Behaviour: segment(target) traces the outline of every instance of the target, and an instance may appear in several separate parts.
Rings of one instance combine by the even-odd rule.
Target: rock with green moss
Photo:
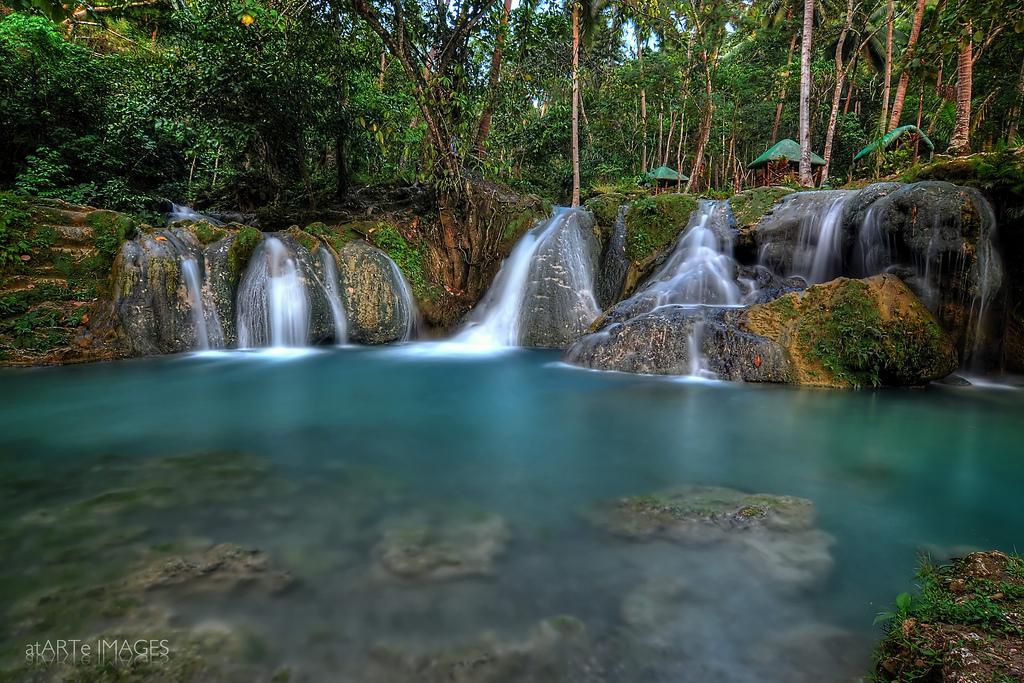
[[[664,491],[602,502],[587,512],[588,519],[598,527],[616,536],[635,541],[668,541],[686,546],[724,543],[733,544],[745,555],[749,556],[751,566],[781,584],[788,586],[805,586],[820,582],[832,568],[830,549],[834,539],[815,526],[815,508],[811,501],[798,497],[760,493],[751,494],[728,488],[708,486],[681,486]],[[670,594],[677,599],[680,588],[672,588]]]
[[[792,188],[777,186],[765,186],[746,190],[736,194],[729,199],[730,208],[733,214],[737,230],[737,236],[734,244],[737,254],[746,256],[751,259],[756,258],[756,245],[754,239],[754,228],[764,215],[778,202],[784,197],[795,192]]]
[[[626,239],[626,254],[631,264],[631,275],[627,280],[627,292],[646,275],[657,258],[668,247],[687,224],[691,213],[697,208],[697,199],[691,195],[674,193],[667,193],[639,199],[631,203],[625,217]]]
[[[264,237],[263,233],[251,226],[244,226],[235,233],[229,244],[226,261],[227,271],[231,280],[236,284],[243,274],[254,251]]]
[[[622,321],[607,318],[602,327],[569,347],[564,357],[568,362],[590,368],[650,374],[692,374],[696,366],[697,372],[735,381],[781,382],[830,387],[891,386],[918,386],[946,376],[956,368],[958,360],[954,346],[933,315],[903,282],[889,274],[861,280],[839,279],[785,295],[769,303],[752,305],[744,309],[672,306],[664,306]]]
[[[800,384],[832,387],[889,386],[909,386],[922,385],[950,374],[959,363],[952,341],[925,306],[899,278],[891,275],[881,275],[862,280],[841,279],[808,288],[805,292],[789,294],[767,304],[753,306],[742,313],[742,328],[783,346],[793,381]]]
[[[348,334],[351,341],[362,344],[382,344],[406,340],[414,329],[416,312],[413,302],[397,265],[382,251],[361,240],[354,240],[345,244],[338,256],[341,296],[348,320]]]
[[[626,215],[629,208],[629,200],[624,194],[610,193],[596,196],[585,203],[586,208],[592,212],[595,218],[595,232],[601,243],[601,254],[597,269],[594,287],[595,294],[600,308],[605,309],[619,301],[622,295],[630,265],[627,252]]]
[[[897,597],[894,607],[883,615],[888,623],[886,636],[876,651],[873,680],[888,682],[932,681],[945,683],[1004,682],[1024,680],[1024,561],[1018,556],[994,551],[972,553],[945,566],[935,566],[926,561],[918,573],[917,594],[904,593]]]
[[[183,258],[191,259],[197,264],[202,263],[202,248],[191,232],[182,227],[141,236],[122,245],[113,268],[114,289],[113,305],[120,327],[123,342],[131,355],[149,355],[182,352],[197,346],[193,307],[198,302],[193,302],[181,269]],[[203,303],[208,310],[212,303],[206,291]]]
[[[373,552],[379,571],[406,580],[429,581],[488,575],[492,573],[494,561],[503,553],[509,537],[508,525],[499,515],[485,513],[450,511],[439,512],[421,511],[382,523],[381,537]]]

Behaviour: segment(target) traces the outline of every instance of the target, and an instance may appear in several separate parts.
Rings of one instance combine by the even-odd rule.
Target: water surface
[[[422,664],[471,643],[497,653],[500,675],[465,680],[541,680],[533,661],[554,680],[741,681],[846,681],[865,671],[878,630],[872,618],[909,585],[921,550],[947,556],[970,547],[1019,550],[1024,513],[1018,491],[1024,476],[1024,391],[934,386],[925,390],[840,392],[605,374],[563,367],[556,353],[523,350],[493,355],[444,355],[438,347],[412,345],[377,349],[348,348],[283,354],[230,352],[56,368],[0,371],[0,598],[3,665],[16,665],[27,641],[125,631],[142,638],[156,631],[171,633],[171,648],[211,629],[233,646],[212,648],[238,680],[265,679],[285,669],[297,680],[434,680],[440,670]],[[832,565],[809,582],[783,583],[769,565],[793,548],[768,548],[762,555],[730,542],[698,545],[623,540],[592,524],[587,512],[602,501],[687,484],[798,496],[814,501]],[[503,519],[505,535],[488,567],[474,575],[435,581],[395,577],[380,567],[381,541],[395,525],[495,518]],[[244,591],[150,591],[129,605],[107,610],[104,600],[143,566],[218,543],[260,549],[274,569],[295,578],[288,591],[266,590],[258,580]],[[556,615],[585,629],[569,646],[545,625]]]

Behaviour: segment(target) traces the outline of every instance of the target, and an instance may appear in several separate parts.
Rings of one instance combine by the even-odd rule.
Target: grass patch
[[[626,229],[627,233],[626,250],[627,258],[636,263],[643,262],[668,246],[686,225],[690,215],[697,207],[697,198],[684,194],[663,194],[655,196],[642,198],[632,203],[626,215]]]

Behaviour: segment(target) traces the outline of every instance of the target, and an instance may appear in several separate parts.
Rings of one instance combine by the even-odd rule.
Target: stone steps
[[[57,244],[63,246],[72,246],[79,245],[92,247],[93,231],[91,227],[83,225],[64,225],[54,224],[46,226],[55,231],[58,236]]]
[[[8,279],[0,288],[0,294],[6,294],[29,290],[44,285],[52,285],[60,287],[66,287],[68,282],[67,278],[62,275],[58,276],[50,275],[46,276],[26,275],[20,275]]]
[[[35,209],[35,216],[40,222],[64,225],[86,226],[88,217],[95,209],[85,209],[65,204],[51,206],[37,206]]]

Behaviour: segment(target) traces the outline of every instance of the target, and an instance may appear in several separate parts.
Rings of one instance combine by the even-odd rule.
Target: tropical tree
[[[805,186],[813,185],[811,165],[810,104],[812,39],[814,8],[814,0],[804,0],[804,15],[801,51],[801,74],[799,110],[800,114],[799,133],[801,152],[799,167],[800,183]]]

